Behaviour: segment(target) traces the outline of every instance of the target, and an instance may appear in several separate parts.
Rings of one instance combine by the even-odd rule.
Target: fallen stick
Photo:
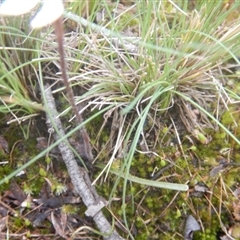
[[[103,214],[101,210],[106,204],[106,200],[99,196],[95,189],[91,184],[91,182],[87,172],[84,168],[79,167],[76,161],[73,153],[69,147],[68,141],[65,140],[59,143],[58,147],[68,171],[70,177],[76,193],[81,197],[83,202],[87,208],[87,210],[85,213],[87,216],[91,216],[99,229],[104,236],[102,237],[107,240],[124,240],[115,230],[113,230],[110,224]],[[45,95],[47,104],[46,108],[48,108],[47,114],[47,118],[46,122],[48,129],[53,129],[52,120],[54,120],[54,124],[57,129],[57,133],[55,130],[52,135],[56,141],[65,135],[61,122],[59,118],[57,118],[58,114],[53,96],[49,85],[45,85]]]

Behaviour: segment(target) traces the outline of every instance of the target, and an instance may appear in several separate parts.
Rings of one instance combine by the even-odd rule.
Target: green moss
[[[77,214],[77,213],[79,210],[80,209],[76,206],[70,204],[66,204],[62,206],[62,212],[67,214],[68,215],[73,214]]]
[[[234,152],[233,156],[234,158],[234,162],[239,163],[240,163],[240,153],[238,152]]]
[[[217,132],[213,135],[214,139],[221,139],[222,140],[226,138],[226,132],[222,130],[221,130]]]
[[[177,165],[182,169],[187,169],[188,165],[188,163],[184,158],[180,157],[176,159]]]
[[[206,229],[212,229],[203,233],[199,231],[193,239],[214,239],[220,226],[218,217],[218,213],[206,211],[211,204],[216,207],[224,202],[222,210],[228,212],[231,207],[231,194],[230,189],[239,179],[236,172],[231,169],[220,174],[221,178],[211,178],[209,174],[212,169],[219,165],[218,156],[222,154],[221,150],[226,148],[233,149],[234,145],[223,130],[215,131],[212,129],[206,129],[205,134],[211,140],[207,145],[196,141],[192,143],[187,138],[183,137],[182,149],[185,155],[176,156],[177,149],[175,145],[169,146],[169,140],[174,139],[174,134],[168,128],[164,128],[159,134],[159,139],[165,138],[161,142],[162,146],[157,146],[154,150],[160,157],[150,157],[145,154],[136,153],[132,159],[130,171],[132,175],[149,179],[156,166],[160,171],[163,166],[167,166],[170,159],[175,165],[165,170],[159,177],[161,181],[167,181],[177,183],[184,183],[190,181],[189,185],[191,189],[189,194],[185,193],[181,193],[176,196],[176,192],[170,190],[146,187],[146,186],[133,183],[127,187],[126,194],[128,201],[125,209],[121,208],[122,201],[111,203],[111,210],[116,213],[119,219],[123,219],[122,214],[125,213],[130,224],[133,222],[137,232],[137,239],[143,239],[151,233],[156,231],[156,224],[167,226],[166,232],[156,232],[156,238],[151,239],[171,239],[172,235],[177,240],[175,233],[178,232],[182,233],[185,222],[185,216],[193,211],[197,213],[203,224]],[[207,193],[203,193],[201,197],[190,195],[197,183],[204,183],[213,194],[211,196]],[[114,179],[112,179],[107,186],[103,185],[99,188],[99,192],[108,198]],[[121,179],[114,196],[121,197],[123,190],[123,182]],[[231,151],[231,156],[236,162],[240,157],[237,151]],[[227,122],[231,125],[228,113],[223,117],[223,121]],[[227,221],[228,218],[226,213],[226,217],[222,217],[222,221]],[[227,185],[226,189],[223,189],[223,184]],[[135,216],[136,208],[139,215]],[[198,159],[195,165],[193,159]],[[190,148],[194,145],[194,151]],[[168,143],[167,147],[164,143]]]
[[[223,125],[227,125],[232,124],[234,123],[234,119],[230,110],[229,111],[225,111],[222,116],[221,122]]]
[[[24,220],[19,217],[15,217],[13,220],[14,228],[17,229],[18,229],[24,226]]]
[[[213,233],[215,232],[209,229],[206,229],[205,232],[200,232],[198,231],[194,233],[194,238],[192,239],[197,240],[217,240],[216,233]]]
[[[237,182],[239,182],[240,178],[239,174],[239,170],[237,169],[231,169],[230,171],[225,174],[223,174],[223,178],[224,182],[229,188],[233,187],[236,183]]]

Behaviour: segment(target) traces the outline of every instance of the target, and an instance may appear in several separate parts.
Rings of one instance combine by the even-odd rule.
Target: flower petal
[[[63,14],[64,10],[63,2],[60,0],[45,0],[44,2],[43,0],[43,5],[42,7],[34,18],[31,22],[32,29],[33,28],[39,28],[51,23],[58,19],[62,14]]]
[[[0,15],[7,16],[15,16],[24,14],[28,12],[32,9],[38,4],[39,0],[22,0],[24,1],[18,0],[5,0],[0,6]]]

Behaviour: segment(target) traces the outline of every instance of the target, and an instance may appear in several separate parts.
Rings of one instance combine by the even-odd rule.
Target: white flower
[[[44,26],[55,21],[56,20],[61,17],[64,11],[64,7],[62,1],[60,0],[45,0],[41,9],[34,18],[31,22],[32,29],[33,28],[39,28]]]
[[[34,28],[39,28],[51,23],[60,18],[63,13],[64,9],[63,3],[62,0],[45,0],[43,1],[43,5],[42,7],[37,14],[33,19],[31,22],[31,26]],[[30,11],[41,1],[39,0],[5,0],[0,6],[0,15],[5,16],[15,16],[24,14]]]
[[[24,1],[18,0],[5,0],[0,6],[0,15],[7,16],[15,16],[24,14],[28,12],[36,6],[39,1],[40,0],[22,0]]]

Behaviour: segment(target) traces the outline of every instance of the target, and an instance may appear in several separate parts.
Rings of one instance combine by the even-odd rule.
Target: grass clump
[[[132,239],[146,239],[149,235],[156,239],[182,239],[184,221],[188,214],[192,214],[202,221],[202,231],[195,239],[202,237],[211,239],[219,230],[227,232],[222,226],[234,225],[235,221],[231,214],[234,210],[234,201],[229,199],[236,184],[238,166],[231,163],[239,163],[239,115],[237,104],[239,102],[238,87],[239,74],[237,70],[240,52],[239,41],[240,19],[231,17],[239,10],[239,3],[199,1],[193,7],[187,2],[138,1],[130,6],[116,2],[108,4],[104,0],[96,4],[85,1],[81,6],[76,3],[68,3],[67,8],[70,12],[64,14],[68,19],[66,25],[65,50],[68,67],[69,80],[74,91],[76,103],[86,119],[85,123],[95,152],[95,165],[98,170],[94,175],[98,190],[110,201],[110,210],[118,221],[122,223],[125,237]],[[50,28],[45,29],[43,36],[34,32],[28,34],[9,23],[2,26],[1,42],[5,44],[1,52],[1,94],[2,106],[0,111],[4,113],[10,112],[15,119],[28,116],[42,109],[39,99],[35,91],[36,87],[43,89],[44,80],[50,82],[59,101],[60,117],[64,116],[66,129],[72,129],[67,136],[74,135],[74,124],[67,121],[73,117],[59,77],[56,48]],[[160,189],[146,180],[169,183],[189,184],[190,192],[181,193],[166,189]],[[88,22],[77,16],[77,11],[90,18],[95,24]],[[196,190],[196,184],[204,185],[203,192]],[[201,209],[209,209],[208,213],[202,214]],[[226,217],[220,217],[223,211]],[[6,34],[10,29],[12,34]]]

